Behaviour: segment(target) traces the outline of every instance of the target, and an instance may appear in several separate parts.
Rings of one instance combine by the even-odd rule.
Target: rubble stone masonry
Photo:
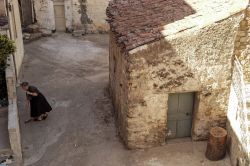
[[[239,59],[243,67],[245,79],[246,82],[250,83],[250,43],[249,45],[250,39],[250,6],[248,6],[248,7],[245,11],[245,18],[241,21],[239,30],[237,36],[235,46],[235,54]]]
[[[234,53],[237,59],[234,63],[233,77],[233,81],[231,87],[229,102],[228,115],[228,123],[227,127],[229,135],[228,136],[228,147],[231,160],[233,166],[245,166],[250,165],[250,160],[249,156],[250,152],[249,146],[250,142],[249,126],[250,116],[250,71],[250,35],[249,37],[250,31],[250,6],[248,3],[248,6],[244,13],[245,15],[244,19],[240,23],[235,44],[235,49]],[[234,64],[238,61],[238,65]],[[235,77],[239,77],[236,80]]]
[[[226,127],[228,103],[232,74],[232,60],[234,56],[234,45],[239,25],[244,16],[244,10],[247,5],[247,1],[243,0],[219,1],[208,1],[188,0],[168,1],[170,4],[164,6],[165,1],[161,1],[137,0],[133,1],[114,0],[110,5],[107,11],[111,28],[110,51],[110,87],[115,109],[118,128],[121,136],[128,148],[132,149],[137,148],[145,148],[165,144],[167,125],[168,97],[170,93],[195,92],[195,105],[193,118],[192,137],[193,140],[203,140],[207,138],[209,129],[214,126]],[[139,17],[131,17],[130,12],[131,12]],[[145,18],[154,18],[151,23]],[[167,12],[170,16],[166,20]],[[171,14],[171,12],[178,13],[177,15]],[[143,17],[147,15],[150,17]]]

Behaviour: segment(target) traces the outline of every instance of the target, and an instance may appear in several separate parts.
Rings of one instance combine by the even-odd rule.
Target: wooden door
[[[60,4],[56,4],[54,5],[55,21],[56,31],[63,32],[67,31],[66,30],[66,26],[65,15],[65,9],[63,3],[62,5]]]
[[[170,94],[169,96],[168,105],[168,109],[167,128],[167,138],[179,138],[190,137],[191,135],[192,122],[192,118],[194,106],[194,93],[182,93],[178,94]]]
[[[21,10],[20,14],[21,12],[22,25],[26,27],[27,26],[32,24],[33,22],[33,13],[32,11],[33,9],[31,0],[22,0],[20,1],[21,5]]]

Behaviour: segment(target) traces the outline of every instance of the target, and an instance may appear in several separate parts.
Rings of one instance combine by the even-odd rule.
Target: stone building
[[[16,51],[13,56],[14,58],[15,67],[16,75],[18,76],[21,69],[21,66],[24,55],[23,37],[22,35],[21,22],[20,18],[19,5],[17,0],[0,0],[0,34],[4,34],[8,36],[9,36],[9,38],[15,42],[16,50]]]
[[[109,0],[33,0],[32,3],[34,7],[34,18],[37,22],[40,28],[52,31],[64,31],[73,32],[81,34],[89,33],[108,32],[108,25],[105,19],[106,19],[105,10],[108,4]]]
[[[231,87],[230,92],[228,112],[228,122],[227,127],[229,135],[228,140],[228,145],[229,151],[231,158],[232,164],[233,166],[237,165],[241,166],[250,165],[250,129],[250,69],[250,36],[249,38],[250,30],[250,6],[249,4],[244,13],[245,15],[243,20],[241,21],[235,42],[235,47],[234,54],[235,56]]]
[[[11,148],[13,155],[15,159],[15,164],[19,166],[22,162],[22,158],[21,139],[19,121],[17,106],[16,88],[17,84],[17,80],[19,76],[24,55],[24,50],[22,33],[20,16],[18,0],[0,0],[0,35],[6,35],[12,40],[13,40],[16,48],[16,52],[12,55],[9,56],[8,61],[8,65],[6,69],[6,82],[8,90],[8,131]]]
[[[223,0],[217,1],[195,0],[170,0],[166,1],[158,0],[136,0],[132,1],[114,0],[109,3],[107,11],[108,21],[110,25],[110,89],[115,109],[118,129],[122,139],[130,149],[151,147],[165,144],[169,139],[190,137],[194,140],[207,140],[209,128],[216,126],[226,127],[229,104],[229,98],[231,94],[232,74],[234,66],[235,55],[238,51],[236,45],[243,49],[237,40],[244,41],[246,37],[236,40],[236,35],[241,36],[243,32],[239,32],[239,24],[245,24],[246,20],[242,23],[245,17],[248,0]],[[248,31],[244,31],[244,36]],[[248,62],[244,66],[249,66]]]

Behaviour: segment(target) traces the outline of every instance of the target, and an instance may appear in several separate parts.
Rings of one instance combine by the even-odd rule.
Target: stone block
[[[8,120],[9,123],[8,124],[9,135],[11,148],[16,158],[16,161],[19,163],[23,162],[22,161],[22,156],[21,139],[20,130],[18,114],[17,105],[16,101],[13,101],[12,104],[9,105],[8,109],[9,113]]]
[[[242,37],[241,39],[240,37],[240,42],[245,43],[249,42],[248,41],[248,37]]]
[[[80,37],[86,34],[86,31],[84,30],[74,30],[72,34],[73,36]]]
[[[242,37],[246,36],[246,32],[244,31],[239,31],[238,34],[238,36]]]
[[[247,24],[246,20],[242,20],[244,21],[241,21],[240,26],[242,27],[246,27],[247,25]]]
[[[240,48],[241,43],[240,42],[236,42],[235,46],[238,48],[239,46]],[[236,52],[238,51],[237,49]]]
[[[8,108],[8,126],[9,136],[11,148],[12,152],[13,150],[14,155],[16,158],[17,164],[21,164],[19,165],[21,166],[22,161],[22,157],[21,138],[19,120],[18,110],[17,106],[16,87],[16,78],[14,70],[14,65],[12,56],[10,56],[9,61],[8,60],[9,65],[6,70],[6,75],[8,94],[9,105]]]
[[[41,35],[41,36],[46,37],[52,36],[52,31],[50,30],[44,29],[40,29]]]
[[[27,33],[38,33],[40,31],[39,28],[40,30],[39,25],[35,24],[31,24],[33,25],[29,25],[28,27],[24,28],[24,30],[23,31]]]

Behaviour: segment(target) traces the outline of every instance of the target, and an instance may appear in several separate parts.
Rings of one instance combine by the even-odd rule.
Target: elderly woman
[[[26,93],[27,103],[29,105],[30,109],[30,113],[31,119],[30,119],[24,122],[27,123],[33,120],[35,121],[39,121],[44,120],[47,118],[48,114],[52,109],[50,105],[47,101],[43,94],[35,87],[34,86],[30,86],[28,82],[24,82],[20,84],[22,88]]]

